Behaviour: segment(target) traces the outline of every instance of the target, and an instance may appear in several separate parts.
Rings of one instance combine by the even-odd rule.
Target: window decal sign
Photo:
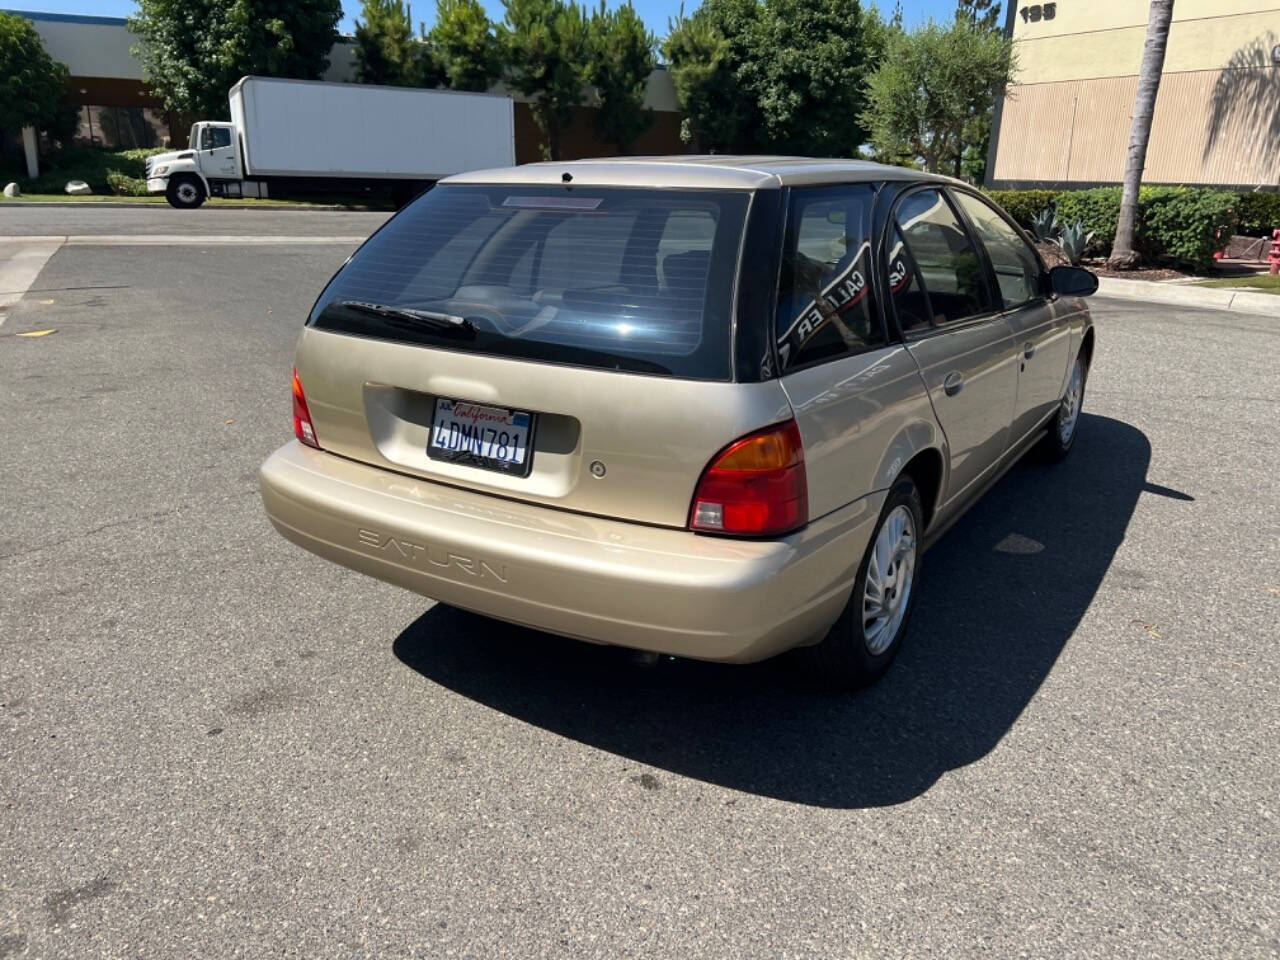
[[[864,242],[845,270],[834,277],[798,314],[796,319],[788,329],[778,337],[778,350],[781,366],[785,369],[791,356],[798,352],[811,338],[830,323],[835,326],[843,340],[851,346],[860,343],[861,339],[845,323],[841,315],[861,303],[867,295],[868,285],[864,264],[869,261],[870,243]]]

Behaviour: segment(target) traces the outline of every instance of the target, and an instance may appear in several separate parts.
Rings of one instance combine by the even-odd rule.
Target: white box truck
[[[470,170],[514,165],[514,107],[508,95],[254,77],[244,77],[229,91],[231,122],[199,121],[192,126],[188,149],[151,156],[147,162],[147,191],[164,194],[175,208],[198,208],[207,197],[261,198],[322,193],[360,194],[376,193],[402,203],[444,176]]]

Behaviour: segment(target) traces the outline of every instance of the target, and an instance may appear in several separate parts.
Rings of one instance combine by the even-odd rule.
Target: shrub
[[[1058,195],[1056,191],[1039,189],[1041,190],[1003,190],[987,191],[988,195],[1003,208],[1022,226],[1029,229],[1035,217],[1047,208],[1052,208]]]
[[[1280,227],[1280,193],[1245,193],[1235,196],[1234,212],[1237,220],[1236,234],[1240,236],[1259,237],[1270,237],[1273,231]]]
[[[1166,258],[1202,271],[1212,268],[1214,253],[1224,247],[1233,233],[1234,221],[1232,210],[1238,199],[1237,195],[1222,191],[1181,188],[1151,188],[1141,191],[1139,207],[1139,243],[1146,255],[1155,259]]]
[[[30,193],[61,193],[66,182],[72,179],[81,179],[96,193],[106,193],[113,190],[108,174],[115,172],[127,178],[142,179],[145,175],[145,161],[148,156],[165,151],[161,149],[137,149],[113,151],[87,147],[62,149],[42,158],[43,173],[36,179],[19,181],[23,191]]]
[[[1059,223],[1080,223],[1086,232],[1095,235],[1090,249],[1102,253],[1109,252],[1114,242],[1121,201],[1121,190],[1117,187],[1106,187],[1086,190],[1068,191],[1057,194],[1055,208]]]
[[[113,194],[123,196],[147,196],[147,187],[145,179],[132,177],[117,170],[111,169],[106,172],[106,181],[108,186]]]

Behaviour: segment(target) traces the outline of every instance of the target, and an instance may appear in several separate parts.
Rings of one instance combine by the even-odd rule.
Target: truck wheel
[[[204,187],[198,178],[187,176],[171,178],[166,191],[166,198],[171,206],[181,209],[195,209],[202,205],[206,198]]]

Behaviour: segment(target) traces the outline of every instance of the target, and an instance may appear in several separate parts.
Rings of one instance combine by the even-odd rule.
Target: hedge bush
[[[1247,193],[1236,196],[1234,210],[1238,223],[1235,233],[1240,236],[1257,237],[1270,237],[1275,229],[1280,228],[1280,193]]]
[[[1139,222],[1135,245],[1142,257],[1149,262],[1169,261],[1207,271],[1213,265],[1213,253],[1223,248],[1233,232],[1259,237],[1274,228],[1262,226],[1270,219],[1280,224],[1280,194],[1235,194],[1224,191],[1174,187],[1143,187],[1139,199]],[[1107,255],[1113,247],[1121,200],[1120,187],[1105,187],[1057,192],[1043,190],[993,191],[989,194],[1027,228],[1032,216],[1053,205],[1060,225],[1079,223],[1095,235],[1089,251],[1090,255]]]
[[[78,147],[59,150],[41,158],[42,173],[38,178],[19,180],[20,186],[24,193],[62,193],[67,180],[78,179],[86,182],[95,194],[118,193],[111,182],[114,178],[124,187],[129,180],[142,180],[145,176],[145,161],[148,156],[165,151],[162,149],[135,149],[119,151],[109,151],[97,148]]]
[[[993,190],[986,193],[999,204],[1024,228],[1030,229],[1032,219],[1047,208],[1053,207],[1059,192],[1051,190]]]
[[[1109,252],[1114,242],[1121,201],[1121,188],[1095,188],[1086,190],[1062,192],[1057,196],[1055,206],[1059,223],[1063,225],[1082,223],[1086,231],[1095,234],[1089,253],[1105,254]]]
[[[111,169],[106,172],[106,181],[112,193],[121,196],[145,196],[148,192],[145,179],[132,177],[115,169]]]
[[[1213,267],[1215,252],[1223,248],[1234,232],[1233,208],[1238,200],[1238,195],[1223,191],[1182,188],[1151,188],[1140,192],[1139,211],[1139,241],[1144,255],[1151,259],[1168,259],[1204,271]]]

